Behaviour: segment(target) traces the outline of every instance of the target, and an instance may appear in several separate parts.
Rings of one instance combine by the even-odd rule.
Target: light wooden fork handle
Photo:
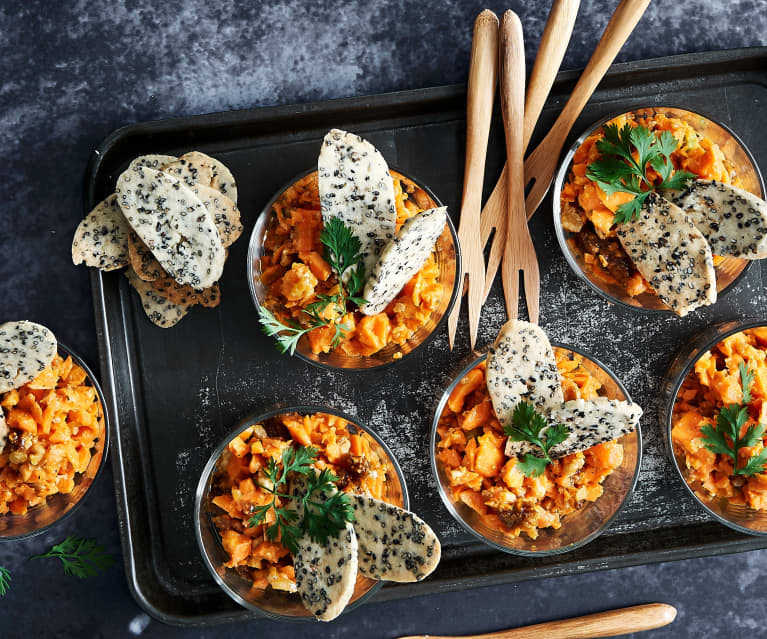
[[[497,79],[498,51],[498,19],[492,11],[484,10],[477,17],[474,27],[468,87],[467,118],[466,164],[458,234],[464,271],[459,278],[462,286],[465,282],[465,274],[468,274],[468,304],[470,341],[472,350],[476,342],[480,313],[483,300],[485,275],[484,258],[480,241],[480,216],[486,154]],[[454,343],[460,309],[460,304],[456,302],[448,319],[448,336],[451,350]]]
[[[502,275],[508,319],[516,319],[518,314],[519,263],[526,254],[524,245],[530,241],[524,202],[524,154],[523,143],[525,63],[522,26],[517,14],[510,10],[503,14],[499,33],[501,102],[507,154],[507,193],[508,229],[503,262]],[[538,323],[537,300],[534,308],[529,310],[532,322]]]
[[[454,637],[427,636],[431,639],[586,639],[613,636],[655,629],[672,623],[676,616],[676,609],[668,604],[654,603],[615,610],[579,617],[486,634]],[[418,639],[415,637],[404,637],[400,639]]]
[[[524,121],[523,150],[526,150],[533,133],[542,109],[549,94],[568,46],[580,4],[580,0],[554,0],[540,42],[526,92]],[[495,229],[496,236],[491,247],[486,267],[486,282],[484,298],[488,295],[502,258],[506,235],[506,182],[508,178],[505,164],[503,170],[481,214],[481,243],[484,248]]]
[[[591,97],[617,55],[635,28],[652,0],[622,0],[610,20],[592,55],[567,102],[549,134],[556,133],[562,140],[562,145],[586,104]]]
[[[612,16],[595,50],[562,111],[547,135],[526,161],[525,183],[535,180],[526,201],[528,218],[533,215],[548,191],[559,161],[559,157],[567,137],[580,114],[622,47],[635,28],[651,1],[652,0],[622,0]]]
[[[526,151],[541,112],[560,67],[570,39],[580,4],[580,0],[554,0],[541,38],[527,89],[525,104],[523,147]]]

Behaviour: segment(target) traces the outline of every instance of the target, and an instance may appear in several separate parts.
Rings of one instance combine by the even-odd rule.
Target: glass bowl
[[[571,269],[595,291],[610,303],[636,310],[655,312],[674,313],[652,292],[646,292],[632,298],[619,284],[607,282],[600,278],[584,260],[582,252],[574,245],[576,234],[565,229],[562,224],[561,193],[570,173],[573,157],[584,141],[609,121],[626,114],[649,116],[656,114],[663,114],[679,118],[687,122],[699,133],[717,143],[742,181],[741,187],[760,197],[764,196],[765,190],[763,178],[754,157],[738,136],[725,125],[707,116],[681,108],[652,106],[613,114],[597,122],[580,135],[566,154],[556,176],[554,185],[553,210],[555,231],[562,251]],[[734,286],[750,265],[750,261],[726,256],[715,268],[718,295],[721,296]]]
[[[639,475],[642,451],[641,432],[639,428],[618,439],[624,450],[623,461],[603,482],[604,494],[594,502],[588,502],[578,510],[565,516],[559,529],[547,528],[539,529],[538,539],[532,540],[523,533],[516,537],[494,530],[483,523],[479,514],[462,502],[456,502],[452,499],[449,481],[436,456],[438,439],[437,429],[441,415],[453,390],[468,372],[485,360],[486,354],[475,356],[464,366],[446,389],[438,401],[432,425],[429,445],[431,465],[441,499],[453,518],[469,533],[495,549],[512,554],[533,557],[562,554],[583,546],[596,538],[609,527],[633,492]],[[630,400],[628,393],[616,376],[605,366],[580,350],[552,342],[554,350],[582,355],[584,367],[602,384],[600,395],[619,400]]]
[[[63,359],[70,355],[73,361],[84,370],[87,376],[86,382],[95,389],[102,407],[102,435],[98,438],[89,463],[85,471],[74,476],[75,486],[69,494],[60,493],[49,496],[45,502],[31,508],[23,516],[9,513],[0,516],[0,542],[11,541],[32,537],[46,531],[52,526],[70,515],[82,502],[89,489],[101,472],[109,451],[109,420],[105,398],[98,382],[90,369],[80,357],[62,343],[58,341],[58,353]]]
[[[436,253],[440,271],[439,278],[444,290],[439,307],[433,311],[428,321],[403,345],[390,344],[371,356],[348,356],[340,352],[313,354],[308,344],[308,338],[304,337],[300,340],[295,352],[298,357],[321,368],[353,370],[366,370],[382,367],[403,361],[407,356],[426,345],[441,328],[457,299],[459,292],[459,274],[461,270],[461,257],[457,234],[449,215],[446,225],[436,244]],[[257,219],[249,243],[246,272],[252,299],[258,311],[266,296],[266,288],[260,281],[263,246],[274,204],[287,189],[299,180],[311,174],[316,173],[316,169],[310,169],[298,175],[279,190],[263,209]],[[430,189],[411,177],[393,169],[391,173],[416,187],[415,196],[430,207],[444,206]]]
[[[754,535],[767,535],[767,511],[754,510],[744,505],[733,504],[726,498],[712,496],[699,482],[689,482],[687,465],[684,451],[673,443],[671,435],[676,399],[682,385],[689,375],[694,373],[694,367],[698,359],[724,339],[746,329],[767,326],[765,319],[747,319],[723,322],[707,328],[684,345],[674,357],[663,379],[661,387],[661,402],[659,402],[659,416],[664,428],[664,434],[667,448],[672,464],[688,491],[703,508],[719,522],[742,533]]]
[[[265,617],[283,621],[315,621],[314,617],[305,609],[299,594],[269,589],[255,591],[251,589],[252,582],[242,577],[233,569],[223,567],[228,559],[212,516],[219,509],[210,502],[211,485],[219,462],[228,444],[245,429],[273,417],[288,413],[310,414],[324,413],[340,417],[348,421],[349,431],[365,433],[373,440],[371,444],[387,466],[388,488],[385,500],[406,509],[410,505],[404,476],[393,454],[380,437],[370,429],[362,426],[352,417],[340,411],[319,406],[303,405],[274,409],[262,414],[252,415],[239,422],[217,447],[204,468],[196,491],[194,517],[195,532],[199,548],[205,564],[216,582],[233,600],[244,607]],[[382,586],[383,582],[370,579],[358,573],[354,593],[344,613],[368,601]]]

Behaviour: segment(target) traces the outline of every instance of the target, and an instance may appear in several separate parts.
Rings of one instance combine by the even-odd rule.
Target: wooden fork
[[[498,54],[498,18],[492,11],[484,10],[478,16],[474,25],[467,100],[466,165],[458,235],[461,251],[463,270],[459,277],[460,286],[468,285],[468,306],[470,339],[471,349],[475,346],[484,292],[485,274],[484,258],[479,234],[481,205],[487,147],[497,76]],[[449,345],[452,351],[454,343],[461,303],[459,297],[448,318],[448,329]]]
[[[559,163],[560,154],[573,125],[625,42],[631,34],[645,11],[651,0],[622,0],[612,16],[593,54],[562,111],[547,135],[525,161],[524,186],[534,182],[526,199],[526,210],[528,219],[533,215],[548,191]],[[502,175],[486,204],[482,214],[497,215],[494,211],[504,206],[508,181]],[[489,261],[486,273],[486,282],[492,283],[498,265]]]
[[[525,295],[530,322],[538,324],[539,308],[539,270],[536,252],[529,231],[525,212],[524,189],[523,128],[524,116],[525,61],[522,25],[516,13],[508,9],[503,15],[499,33],[499,63],[501,108],[503,117],[507,156],[507,197],[508,216],[506,240],[503,258],[502,276],[508,319],[516,319],[518,315],[518,291],[520,270],[523,275]]]
[[[550,92],[568,45],[581,0],[554,0],[543,32],[529,80],[525,103],[523,138],[523,154],[527,147],[545,102]],[[486,272],[486,282],[483,303],[487,297],[503,255],[506,239],[507,213],[505,202],[506,185],[508,178],[505,164],[500,178],[482,212],[480,233],[482,247],[485,247],[490,236],[495,229],[495,234],[488,257]],[[502,188],[503,192],[502,198],[496,193]]]

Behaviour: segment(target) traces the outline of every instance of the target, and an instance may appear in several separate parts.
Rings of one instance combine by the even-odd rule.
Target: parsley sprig
[[[609,196],[617,192],[624,192],[636,195],[632,200],[617,207],[614,224],[629,222],[638,216],[647,196],[657,188],[647,175],[647,165],[651,166],[660,176],[662,180],[657,189],[682,189],[686,181],[697,176],[691,173],[683,171],[675,171],[670,156],[677,146],[677,141],[669,131],[664,131],[658,135],[641,125],[635,126],[626,123],[620,130],[616,124],[604,125],[603,136],[595,145],[602,156],[587,167],[586,177],[595,182]]]
[[[544,456],[540,457],[527,453],[522,457],[517,465],[520,471],[527,476],[537,477],[543,474],[546,468],[553,460],[550,455],[550,450],[567,439],[570,433],[568,428],[561,424],[549,425],[545,417],[537,412],[533,404],[522,400],[515,407],[512,414],[512,425],[504,425],[504,432],[514,441],[527,441],[541,448]]]
[[[338,292],[330,295],[319,294],[316,301],[302,309],[307,316],[307,323],[303,326],[294,320],[289,320],[287,324],[282,322],[262,304],[259,308],[260,321],[264,333],[276,338],[278,347],[282,353],[294,354],[299,341],[304,334],[316,328],[330,325],[334,327],[335,332],[331,342],[331,346],[337,346],[344,334],[352,328],[345,323],[339,321],[347,312],[347,301],[361,306],[367,302],[359,293],[365,284],[365,271],[362,263],[361,242],[343,222],[339,217],[333,217],[324,226],[320,235],[320,240],[324,247],[324,257],[338,277]],[[329,305],[333,311],[331,318],[326,317]]]
[[[11,573],[4,567],[0,566],[0,596],[5,596],[10,589]]]
[[[330,537],[336,536],[345,526],[347,521],[354,521],[354,515],[348,495],[335,490],[336,475],[327,468],[318,473],[312,464],[317,460],[316,448],[303,446],[296,447],[290,446],[282,450],[280,465],[272,457],[267,464],[265,474],[268,483],[258,483],[261,488],[273,496],[268,504],[256,507],[247,525],[254,527],[265,523],[269,511],[273,509],[275,521],[266,528],[267,538],[271,541],[279,540],[292,554],[298,553],[298,540],[305,534],[317,542],[324,543]],[[279,489],[287,486],[288,475],[293,472],[303,475],[307,482],[307,490],[299,499],[298,508],[288,502],[294,498]],[[281,505],[277,504],[277,498],[286,501]],[[299,522],[299,512],[303,512],[303,516]]]
[[[750,448],[761,442],[767,426],[760,424],[751,424],[746,430],[745,434],[741,437],[740,433],[749,418],[748,407],[752,400],[751,391],[754,375],[742,361],[739,366],[742,389],[742,400],[740,404],[731,404],[722,408],[717,416],[716,427],[706,424],[701,427],[705,447],[712,452],[729,456],[733,461],[733,475],[749,476],[764,473],[767,462],[767,448],[763,449],[760,453],[752,455],[743,466],[738,467],[738,453],[741,448]]]
[[[31,557],[31,559],[50,558],[57,558],[62,562],[65,574],[81,578],[85,578],[95,576],[110,567],[114,559],[93,539],[71,536],[60,543],[53,546],[47,553]]]

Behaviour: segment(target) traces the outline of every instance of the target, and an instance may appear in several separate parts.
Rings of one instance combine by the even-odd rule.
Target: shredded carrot
[[[560,194],[563,224],[583,227],[569,241],[570,250],[581,256],[589,272],[605,284],[621,286],[631,298],[652,290],[649,284],[638,272],[617,239],[613,220],[618,206],[632,199],[634,195],[618,192],[608,197],[597,184],[586,177],[588,165],[596,161],[600,156],[596,143],[604,136],[601,128],[587,138],[575,153],[569,177]],[[731,163],[717,144],[697,132],[691,124],[683,119],[659,113],[651,114],[638,113],[622,115],[609,122],[621,128],[626,124],[633,126],[642,125],[654,132],[670,131],[678,143],[677,147],[670,156],[675,169],[688,171],[703,179],[711,179],[738,186],[742,183]],[[651,167],[648,171],[649,177],[659,183],[662,179]],[[715,255],[715,264],[721,262],[721,258]]]
[[[676,450],[683,453],[687,470],[687,482],[701,486],[713,496],[726,498],[737,504],[744,504],[753,509],[767,510],[767,473],[751,476],[733,476],[732,460],[725,455],[713,453],[704,447],[701,428],[705,424],[715,425],[717,415],[723,406],[741,402],[743,398],[739,367],[742,362],[755,374],[751,389],[752,401],[749,406],[749,418],[744,427],[757,423],[767,423],[767,328],[761,327],[736,333],[728,337],[698,359],[694,367],[680,388],[672,417],[672,442]],[[741,453],[749,457],[760,452],[767,444],[767,436],[754,447],[741,449]]]
[[[266,305],[280,320],[308,321],[308,316],[301,310],[318,299],[318,295],[337,293],[338,279],[323,256],[323,247],[319,239],[322,227],[316,171],[287,188],[273,206],[273,216],[266,236],[261,266],[261,282],[268,287]],[[335,332],[333,327],[319,327],[307,333],[306,340],[313,354],[326,353],[336,349],[349,356],[370,356],[391,344],[402,346],[428,322],[434,310],[438,308],[445,293],[439,277],[439,264],[433,252],[425,264],[381,314],[369,319],[357,311],[348,313],[340,343],[333,347]],[[398,228],[410,217],[434,205],[430,197],[410,180],[393,171]]]
[[[0,409],[4,412],[9,431],[7,444],[0,453],[0,513],[25,514],[29,509],[45,502],[47,497],[59,493],[68,494],[75,488],[78,474],[85,472],[91,460],[93,449],[104,431],[103,409],[95,388],[89,383],[85,371],[68,357],[64,359],[56,354],[52,363],[33,380],[17,389],[0,394]]]
[[[253,582],[253,590],[268,588],[294,592],[296,587],[291,555],[279,542],[268,540],[266,529],[274,520],[273,510],[267,514],[266,523],[251,527],[248,523],[257,506],[271,503],[272,495],[260,487],[264,481],[263,470],[270,458],[280,461],[283,448],[292,444],[316,447],[317,451],[317,469],[329,468],[339,479],[337,487],[347,492],[361,493],[386,501],[389,466],[372,438],[366,433],[350,431],[348,422],[336,416],[322,413],[307,415],[287,413],[248,428],[230,442],[219,463],[213,483],[211,503],[218,509],[213,515],[213,520],[218,529],[229,560],[225,565]]]
[[[542,528],[560,528],[562,518],[578,509],[586,502],[594,501],[602,495],[602,482],[623,461],[623,446],[614,440],[555,460],[540,477],[526,477],[516,468],[517,458],[505,456],[506,435],[492,407],[485,381],[485,363],[470,371],[453,390],[438,425],[437,459],[442,464],[450,484],[453,499],[464,503],[478,513],[485,525],[513,537],[524,533],[535,540]],[[555,348],[557,365],[562,377],[563,392],[566,400],[579,398],[590,399],[597,397],[601,385],[583,365],[582,356]]]

